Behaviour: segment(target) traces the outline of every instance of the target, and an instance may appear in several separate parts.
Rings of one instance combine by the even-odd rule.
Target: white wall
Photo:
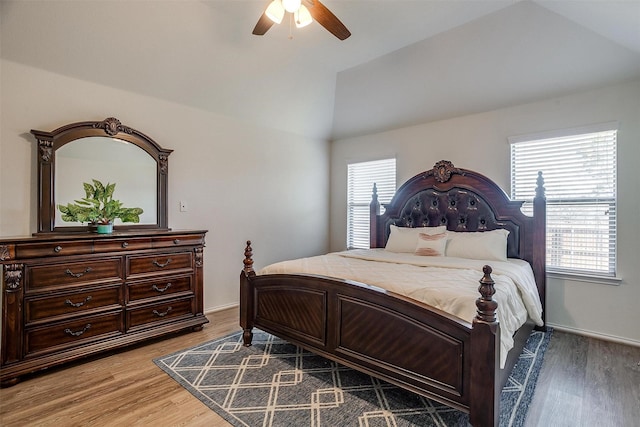
[[[547,299],[547,319],[550,324],[587,334],[592,334],[633,343],[640,345],[640,266],[639,260],[640,246],[640,176],[637,169],[640,158],[640,80],[629,83],[513,107],[398,129],[393,131],[333,141],[331,153],[331,226],[330,245],[332,250],[344,249],[346,222],[346,165],[350,162],[397,156],[397,185],[420,172],[432,168],[436,161],[443,159],[452,161],[454,165],[478,171],[491,178],[509,192],[510,153],[507,138],[514,135],[569,128],[611,121],[619,121],[618,146],[618,273],[623,280],[620,286],[552,279],[548,280]]]
[[[237,303],[245,240],[252,239],[257,268],[273,261],[325,252],[328,245],[328,227],[329,143],[253,125],[212,113],[52,73],[5,60],[0,63],[1,110],[0,129],[0,230],[1,237],[27,235],[36,231],[37,209],[36,141],[29,133],[30,129],[51,130],[67,123],[116,117],[125,125],[141,130],[163,147],[175,150],[169,157],[169,226],[173,229],[207,229],[205,259],[205,311]],[[187,201],[188,212],[179,212],[179,200]]]

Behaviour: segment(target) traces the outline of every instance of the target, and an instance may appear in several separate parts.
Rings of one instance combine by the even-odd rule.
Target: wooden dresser
[[[203,252],[205,231],[124,231],[106,235],[91,233],[53,233],[42,236],[21,238],[0,238],[0,262],[2,266],[2,328],[0,381],[2,387],[16,384],[23,375],[108,350],[112,350],[186,329],[199,330],[208,322],[203,313]]]

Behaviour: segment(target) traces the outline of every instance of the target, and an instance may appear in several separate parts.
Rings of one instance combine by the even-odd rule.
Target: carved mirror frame
[[[152,139],[138,130],[122,125],[118,119],[111,117],[101,121],[89,121],[72,123],[58,128],[51,132],[36,130],[31,130],[38,143],[37,155],[38,159],[38,233],[69,232],[85,232],[90,229],[89,225],[83,226],[55,226],[56,214],[55,168],[56,151],[65,145],[78,139],[95,136],[108,137],[122,140],[135,145],[143,150],[156,161],[156,187],[157,191],[156,200],[156,223],[150,224],[116,225],[115,229],[122,230],[141,229],[168,230],[168,157],[173,150],[162,148]]]

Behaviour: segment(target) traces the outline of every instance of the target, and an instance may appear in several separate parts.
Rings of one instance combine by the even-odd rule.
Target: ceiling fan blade
[[[304,2],[310,13],[313,19],[317,21],[321,25],[335,36],[341,40],[344,40],[352,34],[337,17],[318,0],[306,0]]]
[[[264,35],[271,27],[274,23],[271,19],[267,17],[266,12],[262,14],[253,30],[252,34],[257,35]]]

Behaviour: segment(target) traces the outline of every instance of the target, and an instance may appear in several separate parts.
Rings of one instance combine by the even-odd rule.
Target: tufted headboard
[[[486,231],[500,228],[509,230],[507,257],[524,259],[532,265],[541,298],[544,305],[546,235],[545,228],[546,204],[542,176],[538,176],[536,194],[533,203],[533,217],[523,214],[521,210],[523,201],[512,201],[498,185],[487,177],[473,171],[454,167],[451,162],[443,160],[436,163],[432,169],[416,175],[400,186],[390,203],[386,205],[384,214],[380,214],[380,208],[375,187],[370,212],[370,244],[372,248],[381,248],[385,246],[390,232],[390,225],[405,227],[437,226],[446,225],[447,230],[461,232]]]
[[[520,258],[519,247],[519,226],[516,222],[509,220],[498,220],[488,203],[482,196],[470,190],[455,187],[447,191],[440,191],[433,189],[422,190],[406,201],[395,218],[388,217],[384,223],[385,233],[388,237],[389,224],[393,224],[400,227],[424,227],[445,225],[448,230],[459,232],[472,231],[486,231],[500,228],[509,230],[507,253],[509,257]]]

